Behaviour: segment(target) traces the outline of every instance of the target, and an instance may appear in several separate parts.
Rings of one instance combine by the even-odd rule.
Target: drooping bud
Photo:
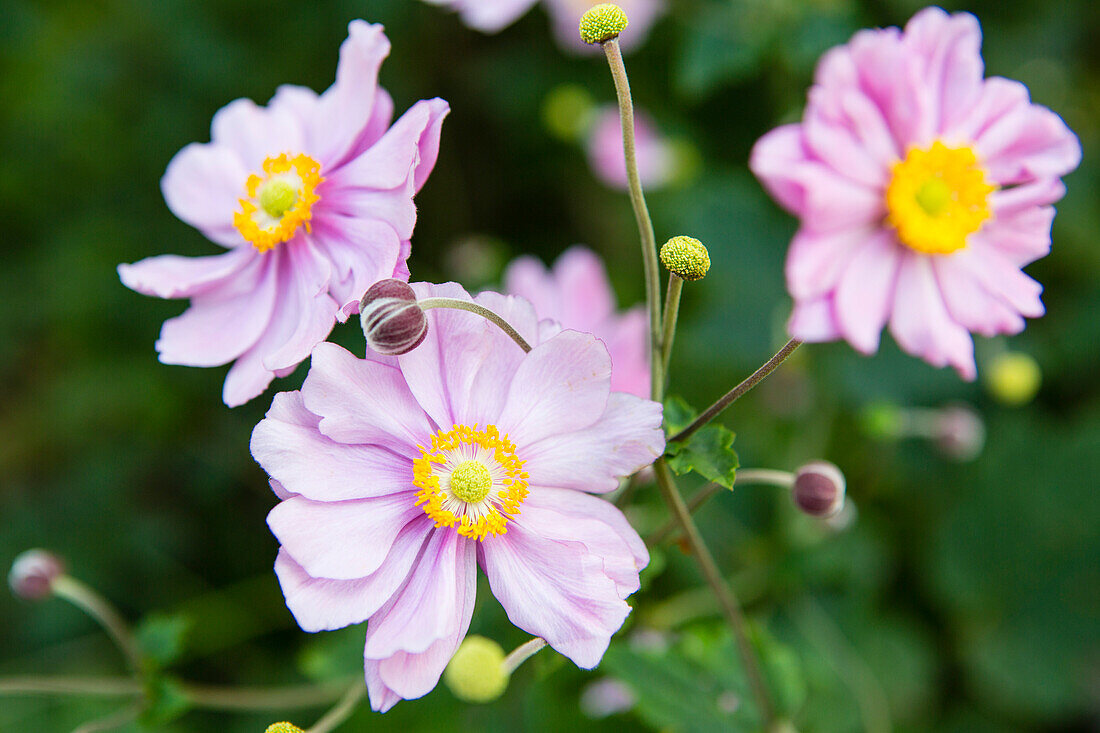
[[[43,549],[33,549],[21,553],[13,562],[9,575],[9,583],[12,590],[17,596],[30,600],[38,600],[51,595],[53,581],[65,572],[64,563],[55,555]]]
[[[939,412],[935,422],[936,434],[934,440],[940,451],[953,460],[963,462],[974,460],[983,450],[985,438],[985,427],[981,416],[971,408],[965,405],[958,404],[945,407]]]
[[[843,475],[834,464],[824,461],[815,461],[798,468],[792,488],[792,497],[797,507],[806,514],[819,518],[828,518],[838,513],[844,505],[845,497],[845,480]]]
[[[660,254],[661,263],[670,271],[686,281],[696,281],[702,279],[708,272],[710,265],[710,260],[707,248],[697,239],[687,236],[677,236],[670,239],[661,247]]]
[[[1015,407],[1029,403],[1037,395],[1042,379],[1040,366],[1034,358],[1024,352],[1006,352],[994,357],[986,368],[984,377],[987,389],[996,400],[1005,405]]]
[[[265,733],[304,733],[303,729],[291,723],[283,721],[285,722],[275,722],[266,729]]]
[[[424,312],[418,305],[415,293],[407,283],[393,278],[377,282],[368,289],[360,303],[361,324],[369,347],[380,354],[397,355],[407,353],[421,344],[426,337],[428,326]]]
[[[604,43],[618,37],[628,25],[628,18],[623,9],[612,3],[602,3],[591,8],[582,15],[579,26],[580,37],[583,42],[589,44]]]
[[[443,674],[444,682],[456,697],[466,702],[475,703],[486,703],[498,699],[508,687],[510,674],[504,667],[505,654],[499,644],[482,636],[472,635],[466,637],[450,661]]]

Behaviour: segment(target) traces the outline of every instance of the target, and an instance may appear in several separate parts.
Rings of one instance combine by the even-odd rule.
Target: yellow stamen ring
[[[929,149],[911,148],[905,159],[894,164],[891,181],[886,192],[887,222],[896,228],[899,240],[913,250],[927,254],[947,254],[965,248],[968,236],[978,230],[991,215],[988,197],[997,187],[988,182],[984,171],[978,164],[977,156],[970,147],[950,148],[936,141]]]
[[[265,252],[292,238],[302,224],[309,232],[313,206],[320,198],[315,192],[316,187],[325,180],[319,173],[321,165],[304,153],[291,157],[285,153],[275,157],[267,157],[262,165],[263,175],[251,174],[246,182],[247,197],[239,200],[242,209],[234,214],[234,224],[243,237],[261,252]]]
[[[517,513],[528,494],[527,473],[522,470],[524,463],[515,453],[515,445],[492,424],[480,429],[475,426],[454,425],[452,430],[438,432],[432,436],[430,449],[418,445],[422,455],[413,461],[413,483],[419,489],[416,502],[438,527],[457,527],[458,534],[480,540],[489,534],[498,535],[506,533],[508,519]]]

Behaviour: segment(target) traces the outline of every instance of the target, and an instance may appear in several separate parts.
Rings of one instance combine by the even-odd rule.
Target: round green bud
[[[617,38],[628,25],[628,18],[625,12],[618,6],[612,3],[602,3],[591,8],[582,15],[579,26],[580,36],[583,42],[590,44],[603,43]]]
[[[303,729],[289,722],[279,722],[271,724],[266,730],[265,733],[304,733]]]
[[[708,272],[710,265],[709,254],[706,247],[697,239],[686,236],[676,236],[667,241],[660,249],[660,260],[667,269],[681,278],[688,281],[694,281],[702,279]]]
[[[1032,401],[1038,392],[1042,379],[1041,370],[1036,360],[1028,354],[1020,352],[1006,352],[995,357],[987,367],[985,374],[985,382],[988,390],[997,401],[1008,406],[1021,406]]]
[[[508,687],[510,675],[503,667],[505,655],[499,644],[482,636],[472,635],[466,637],[450,661],[443,674],[444,682],[456,697],[466,702],[475,703],[486,703],[498,699]]]

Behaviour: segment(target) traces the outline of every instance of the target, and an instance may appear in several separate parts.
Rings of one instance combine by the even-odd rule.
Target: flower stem
[[[0,678],[0,696],[36,694],[49,695],[79,695],[107,697],[141,695],[144,690],[142,683],[132,678],[89,678],[58,676],[44,676],[29,675]]]
[[[776,718],[775,708],[747,634],[746,622],[736,598],[722,576],[714,559],[692,519],[664,458],[658,458],[654,465],[657,482],[678,523],[707,582],[721,605],[734,636],[750,687],[758,705],[767,727],[774,725]]]
[[[182,683],[181,687],[188,700],[198,708],[231,711],[307,708],[322,706],[336,699],[346,688],[346,679],[335,682],[321,683],[313,685],[270,687],[243,687],[239,688],[203,685],[192,683]],[[360,687],[364,687],[363,680],[356,676],[355,683]]]
[[[102,626],[126,658],[129,665],[134,672],[141,672],[144,667],[144,659],[139,646],[125,621],[113,605],[90,587],[68,575],[61,575],[53,580],[51,587],[54,594],[72,603],[84,611]]]
[[[789,489],[793,485],[794,475],[789,472],[770,469],[738,469],[735,476],[734,486],[753,484],[769,484]],[[689,514],[693,514],[714,496],[728,490],[719,484],[711,482],[705,486],[689,499],[686,504]],[[646,539],[646,545],[655,546],[663,541],[678,528],[679,524],[675,518],[670,518],[668,522]]]
[[[623,143],[630,197],[640,235],[646,291],[647,308],[649,312],[650,334],[651,397],[655,401],[661,402],[664,388],[661,335],[661,309],[656,241],[652,223],[646,204],[637,168],[633,105],[628,80],[617,38],[601,44],[607,57],[616,90],[620,113]]]
[[[480,315],[493,323],[503,330],[518,345],[526,352],[530,352],[532,348],[513,326],[496,313],[476,303],[458,299],[442,297],[432,297],[417,301],[419,306],[424,311],[434,308],[449,308],[467,311]]]
[[[749,391],[770,374],[803,343],[796,339],[791,339],[770,359],[747,378],[724,395],[702,413],[689,425],[678,433],[669,438],[668,442],[678,442],[683,441],[709,422],[731,404]]]
[[[125,707],[105,717],[87,722],[74,729],[71,733],[99,733],[120,728],[138,717],[143,709],[143,703]]]
[[[366,692],[364,681],[358,678],[348,689],[341,699],[312,726],[304,733],[328,733],[347,720],[353,712]]]
[[[676,328],[679,306],[684,280],[674,273],[670,273],[664,309],[663,328],[661,342],[661,357],[663,373],[667,375],[669,361]]]
[[[503,668],[507,674],[511,674],[522,664],[548,644],[542,637],[535,637],[516,648],[503,661]]]

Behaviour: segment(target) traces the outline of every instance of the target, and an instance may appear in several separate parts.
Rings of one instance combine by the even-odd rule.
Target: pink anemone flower
[[[791,336],[810,342],[844,338],[863,353],[874,353],[886,323],[900,347],[936,366],[952,365],[967,380],[976,376],[971,332],[987,336],[1022,331],[1025,317],[1042,316],[1041,286],[1020,270],[1049,252],[1053,205],[1065,193],[1060,177],[1075,169],[1082,157],[1078,140],[1055,113],[1031,102],[1023,84],[998,77],[984,78],[980,29],[975,16],[928,7],[913,17],[903,31],[891,28],[858,32],[848,44],[829,51],[819,63],[802,122],[777,128],[757,141],[749,166],[778,201],[802,221],[788,254],[785,276],[795,304],[788,326]]]
[[[603,263],[595,253],[583,246],[574,246],[559,256],[550,271],[535,257],[521,256],[510,263],[504,272],[504,289],[507,294],[520,296],[531,302],[539,318],[555,321],[560,327],[593,334],[603,342],[610,353],[612,363],[611,390],[649,398],[650,383],[647,318],[643,306],[636,306],[621,314],[616,312],[616,300]]]
[[[470,627],[479,564],[511,621],[586,669],[596,665],[630,610],[624,599],[639,588],[639,572],[649,561],[644,544],[614,505],[591,494],[614,490],[620,478],[650,464],[663,450],[661,405],[610,389],[611,362],[605,347],[591,335],[564,330],[538,344],[540,325],[531,304],[519,298],[484,292],[473,299],[507,319],[534,348],[526,354],[494,325],[466,311],[430,309],[427,337],[419,347],[397,358],[369,352],[364,360],[329,342],[317,345],[301,392],[280,393],[252,435],[251,450],[282,500],[268,515],[268,524],[281,545],[275,566],[289,609],[306,632],[332,629],[366,621],[365,676],[372,707],[381,711],[430,691]],[[416,295],[471,299],[460,286],[415,284]]]
[[[282,86],[266,108],[244,98],[231,103],[214,115],[210,143],[187,145],[172,159],[162,180],[162,190],[171,211],[229,252],[195,259],[166,254],[118,267],[122,283],[141,293],[164,298],[191,298],[189,310],[164,323],[156,348],[162,363],[213,367],[235,361],[224,383],[223,398],[228,406],[240,405],[263,392],[275,376],[286,376],[341,321],[357,310],[358,300],[371,283],[390,276],[408,280],[406,265],[415,218],[413,195],[423,185],[437,158],[441,123],[450,109],[441,98],[418,102],[391,126],[394,102],[377,83],[378,69],[391,48],[381,26],[354,20],[342,48],[335,82],[323,95],[299,86]]]
[[[467,26],[486,33],[496,33],[514,22],[536,4],[539,0],[424,0],[430,4],[442,6],[458,12],[461,19]],[[543,0],[550,15],[559,44],[565,49],[579,53],[597,53],[600,46],[585,44],[579,37],[579,22],[582,15],[591,8],[605,0]],[[626,12],[629,19],[629,26],[620,38],[620,44],[624,50],[629,50],[641,44],[647,36],[649,29],[666,9],[666,0],[618,0],[617,4]]]

